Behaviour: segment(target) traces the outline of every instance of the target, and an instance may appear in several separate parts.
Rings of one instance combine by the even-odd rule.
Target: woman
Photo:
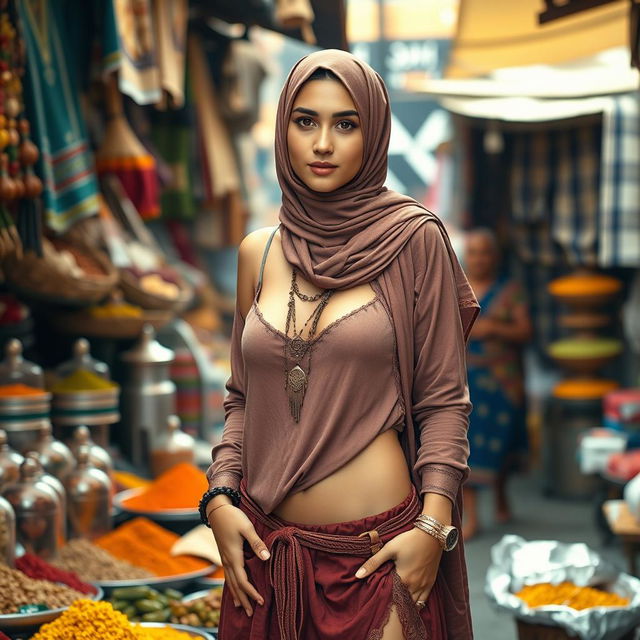
[[[463,550],[454,544],[460,521],[460,486],[467,472],[469,404],[465,365],[465,340],[479,308],[439,220],[413,200],[385,189],[390,123],[389,97],[379,75],[349,53],[326,49],[299,60],[288,77],[278,104],[275,150],[282,201],[279,227],[249,233],[239,248],[237,307],[232,335],[232,374],[227,384],[225,430],[208,473],[211,490],[204,495],[200,513],[212,529],[221,553],[226,577],[219,640],[241,638],[294,640],[436,638],[472,638]]]
[[[497,240],[489,229],[477,229],[466,234],[464,264],[471,285],[484,311],[471,331],[467,355],[469,388],[473,404],[469,432],[471,473],[464,489],[465,517],[463,532],[465,540],[474,537],[479,527],[477,508],[477,488],[492,485],[495,491],[496,521],[505,523],[511,516],[506,490],[506,480],[509,467],[517,462],[516,456],[522,456],[527,448],[524,401],[524,384],[521,358],[523,344],[531,340],[532,328],[524,298],[524,293],[518,282],[498,275],[499,251]]]

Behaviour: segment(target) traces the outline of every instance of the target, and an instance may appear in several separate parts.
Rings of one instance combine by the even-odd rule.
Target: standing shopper
[[[239,248],[238,291],[231,346],[232,373],[227,385],[225,430],[208,473],[211,488],[201,501],[201,512],[212,528],[223,558],[225,577],[219,639],[324,640],[468,639],[472,637],[463,544],[455,545],[461,518],[461,485],[467,474],[469,401],[465,364],[465,341],[478,312],[477,302],[438,218],[410,198],[385,189],[391,111],[383,80],[367,65],[346,52],[325,49],[299,60],[286,81],[278,106],[275,147],[278,176],[283,195],[279,227],[249,233]]]
[[[523,347],[532,338],[532,327],[525,300],[524,292],[518,281],[499,274],[500,253],[496,237],[490,229],[476,229],[466,234],[464,264],[471,285],[483,309],[470,334],[467,357],[470,395],[473,403],[469,429],[470,453],[469,461],[471,472],[464,489],[465,517],[463,532],[466,540],[474,536],[479,528],[477,504],[477,489],[483,487],[492,487],[495,495],[495,519],[502,524],[511,518],[506,486],[509,470],[526,465],[527,441],[523,361]]]

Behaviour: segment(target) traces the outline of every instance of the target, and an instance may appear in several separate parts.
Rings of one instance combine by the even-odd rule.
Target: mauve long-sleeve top
[[[312,368],[299,424],[290,417],[284,381],[283,334],[269,324],[260,313],[258,304],[259,288],[245,320],[236,308],[231,340],[231,375],[226,385],[224,433],[221,442],[212,449],[213,462],[208,471],[210,486],[230,486],[237,489],[244,476],[248,492],[268,514],[289,494],[307,488],[333,473],[365,448],[377,436],[389,428],[404,429],[404,405],[399,388],[395,338],[388,307],[379,284],[374,280],[375,299],[333,323],[317,336],[313,345]],[[466,434],[470,408],[464,360],[456,334],[461,328],[454,280],[441,272],[434,278],[434,268],[440,268],[449,257],[434,225],[425,224],[414,235],[400,254],[409,252],[422,281],[414,284],[416,330],[420,339],[413,397],[414,420],[422,421],[423,436],[413,471],[420,479],[420,489],[445,495],[454,501],[466,468],[468,449]],[[425,250],[425,232],[428,236],[429,248]]]

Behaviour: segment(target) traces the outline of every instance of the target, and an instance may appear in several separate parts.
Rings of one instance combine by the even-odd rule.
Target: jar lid
[[[165,347],[155,340],[155,331],[152,325],[145,324],[142,330],[142,334],[138,343],[130,350],[121,354],[121,359],[127,363],[138,364],[167,364],[173,362],[174,358],[174,351]]]

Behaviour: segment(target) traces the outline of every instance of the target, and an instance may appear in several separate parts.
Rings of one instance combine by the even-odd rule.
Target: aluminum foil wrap
[[[568,544],[555,541],[528,541],[517,535],[505,535],[491,550],[491,564],[486,574],[485,593],[499,608],[526,622],[561,627],[570,635],[585,640],[617,640],[640,624],[640,580],[619,570],[583,543]],[[576,610],[563,605],[553,605],[531,608],[523,601],[514,595],[524,586],[540,583],[557,583],[568,580],[579,586],[596,586],[629,599],[631,603],[625,607],[595,607],[583,610]]]

